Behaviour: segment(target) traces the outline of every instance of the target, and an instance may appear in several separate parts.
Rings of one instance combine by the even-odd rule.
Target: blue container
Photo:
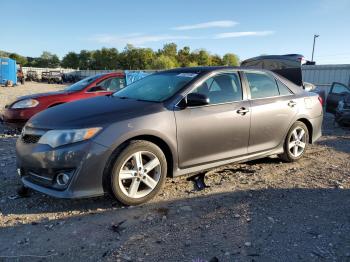
[[[8,58],[0,58],[0,84],[2,85],[6,84],[7,81],[10,80],[14,83],[12,84],[17,84],[17,68],[16,61],[12,59]]]

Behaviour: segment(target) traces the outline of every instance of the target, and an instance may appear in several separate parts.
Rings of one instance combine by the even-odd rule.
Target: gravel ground
[[[16,98],[21,96],[44,92],[57,91],[64,88],[65,86],[66,85],[54,84],[41,83],[33,82],[26,82],[25,85],[21,85],[14,87],[4,87],[0,86],[0,109],[1,109],[8,103],[15,100]]]
[[[16,137],[0,133],[0,261],[203,261],[350,261],[350,130],[334,126],[331,115],[326,115],[322,139],[315,145],[310,146],[304,158],[296,163],[283,163],[277,158],[268,158],[243,164],[225,166],[207,172],[206,182],[209,187],[201,191],[194,190],[193,184],[184,177],[168,180],[162,193],[149,203],[137,207],[125,208],[108,197],[78,200],[59,200],[34,192],[25,198],[18,197],[16,191],[20,184],[16,171],[15,163],[16,159],[14,150]],[[44,91],[41,85],[36,88],[28,88],[28,92]],[[25,87],[16,89],[17,95],[26,91]],[[0,89],[2,102],[10,98],[3,97],[4,90]],[[57,89],[54,85],[48,88]]]

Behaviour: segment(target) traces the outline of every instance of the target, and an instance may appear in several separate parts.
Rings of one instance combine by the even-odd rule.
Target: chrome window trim
[[[272,96],[268,97],[256,98],[253,99],[251,98],[247,100],[251,101],[258,100],[267,99],[278,98],[282,97],[281,98],[289,96],[293,96],[295,94],[290,94],[288,95],[284,95]]]

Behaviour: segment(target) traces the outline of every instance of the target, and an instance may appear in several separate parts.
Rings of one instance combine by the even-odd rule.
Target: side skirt
[[[182,169],[178,169],[173,171],[173,176],[175,177],[188,174],[195,173],[201,171],[206,171],[210,169],[230,164],[236,163],[240,163],[249,161],[274,155],[283,153],[284,149],[283,148],[283,144],[272,150],[264,151],[260,152],[229,159],[214,162],[202,165],[194,166],[188,168]]]

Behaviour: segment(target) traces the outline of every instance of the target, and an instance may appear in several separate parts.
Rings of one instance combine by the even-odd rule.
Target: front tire
[[[304,154],[306,150],[308,144],[309,138],[309,134],[308,129],[305,124],[299,121],[298,121],[293,124],[288,133],[285,140],[284,145],[284,153],[278,156],[282,159],[287,162],[294,162],[299,160]]]
[[[148,141],[137,140],[135,141],[131,141],[118,155],[114,162],[110,177],[111,190],[113,195],[122,203],[126,205],[138,205],[146,202],[153,198],[161,189],[163,187],[167,174],[167,163],[165,155],[158,146]]]

